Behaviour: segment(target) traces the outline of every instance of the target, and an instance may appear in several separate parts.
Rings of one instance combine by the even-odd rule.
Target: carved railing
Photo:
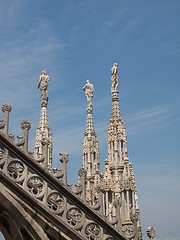
[[[62,164],[62,168],[61,170],[53,168],[47,169],[45,166],[47,156],[48,144],[47,138],[42,140],[43,149],[43,153],[40,159],[34,159],[32,155],[33,153],[28,150],[28,132],[31,127],[30,123],[26,120],[22,120],[21,127],[23,130],[23,137],[19,137],[16,142],[14,135],[8,134],[9,114],[11,107],[9,104],[3,104],[2,109],[4,113],[3,119],[0,123],[0,171],[1,181],[8,187],[36,209],[40,214],[44,214],[49,221],[64,232],[73,239],[102,240],[115,240],[126,239],[121,232],[120,218],[118,214],[120,211],[118,210],[115,218],[111,218],[103,216],[102,203],[102,189],[97,189],[97,203],[93,206],[88,205],[85,199],[85,182],[86,172],[83,168],[79,170],[79,179],[75,190],[72,190],[70,186],[67,184],[66,165],[68,161],[68,154],[64,153],[60,154],[60,160]],[[120,203],[117,199],[114,203],[116,209],[120,209]]]

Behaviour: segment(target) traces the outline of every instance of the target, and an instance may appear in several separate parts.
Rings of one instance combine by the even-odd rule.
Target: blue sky
[[[40,111],[40,92],[37,86],[40,73],[45,67],[51,78],[48,90],[49,94],[48,113],[50,126],[53,134],[54,158],[54,166],[60,167],[59,158],[59,152],[65,151],[69,153],[68,174],[69,183],[76,183],[77,173],[82,161],[81,156],[83,136],[86,122],[86,98],[82,88],[88,78],[94,86],[95,92],[93,100],[94,111],[93,111],[95,130],[99,139],[101,171],[103,171],[104,161],[107,156],[107,135],[108,123],[111,113],[110,70],[114,62],[118,62],[119,88],[119,100],[122,118],[126,127],[128,144],[128,154],[134,170],[138,192],[144,238],[146,238],[145,230],[149,226],[155,226],[157,238],[180,238],[179,228],[180,202],[180,123],[180,78],[180,0],[174,0],[112,0],[67,0],[55,1],[0,0],[0,76],[1,80],[0,95],[0,104],[7,102],[11,104],[13,109],[10,116],[10,132],[16,135],[22,135],[20,127],[21,120],[26,119],[30,121],[32,126],[30,133],[30,150],[33,150],[36,127],[39,121]]]

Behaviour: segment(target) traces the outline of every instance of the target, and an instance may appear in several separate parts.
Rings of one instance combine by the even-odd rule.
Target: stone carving
[[[40,88],[41,91],[41,95],[43,101],[45,99],[48,100],[48,94],[47,89],[48,85],[48,81],[50,81],[50,77],[47,75],[46,70],[45,68],[43,72],[42,70],[42,74],[41,74],[39,79],[38,88]]]
[[[42,179],[37,176],[34,176],[30,178],[27,184],[28,189],[30,193],[37,197],[39,197],[43,191],[44,185],[44,183]]]
[[[16,180],[19,180],[20,178],[23,174],[25,169],[24,168],[23,164],[21,162],[17,161],[13,161],[8,165],[8,169],[7,167],[9,175]]]
[[[85,86],[84,85],[83,89],[85,92],[87,99],[88,105],[91,105],[92,103],[92,99],[94,95],[94,89],[93,85],[89,83],[89,80],[87,80]]]
[[[139,208],[138,205],[138,199],[137,192],[135,192],[135,208],[138,209]]]
[[[53,149],[52,144],[52,135],[48,121],[47,107],[48,101],[48,94],[47,89],[48,85],[48,81],[50,81],[50,77],[47,74],[45,69],[40,76],[39,80],[38,87],[41,91],[41,105],[42,109],[41,110],[40,121],[37,127],[35,142],[34,147],[34,157],[42,166],[44,168],[48,167],[48,169],[52,168],[52,153]]]
[[[117,91],[117,88],[119,84],[119,81],[117,71],[117,63],[114,63],[113,67],[111,69],[111,93]]]
[[[136,213],[131,213],[130,216],[131,220],[133,223],[138,221],[138,217]]]
[[[12,108],[10,104],[6,103],[5,102],[2,106],[2,110],[3,112],[8,111],[6,112],[11,112]]]
[[[5,152],[4,147],[0,145],[0,161],[4,158]]]
[[[64,204],[64,200],[63,196],[59,193],[57,192],[53,192],[55,193],[51,193],[48,197],[47,200],[47,204],[49,208],[53,211],[58,212],[63,205]]]
[[[155,231],[154,227],[148,227],[146,231],[146,233],[149,238],[150,239],[154,239],[155,235]]]
[[[67,163],[69,160],[68,155],[70,155],[65,152],[61,153],[59,153],[60,157],[60,160],[63,164],[63,162]]]
[[[81,177],[85,177],[87,174],[86,169],[85,171],[82,167],[80,170],[79,168],[78,175]]]
[[[98,204],[99,200],[99,194],[101,190],[99,189],[97,189],[92,192],[92,197],[93,203],[91,204],[95,205]]]
[[[121,229],[124,234],[129,238],[133,236],[134,232],[134,228],[132,224],[128,224],[128,225],[121,226],[123,227]]]
[[[3,115],[3,120],[0,120],[0,129],[2,129],[2,132],[6,135],[8,135],[9,117],[9,113],[10,113],[12,108],[10,104],[6,103],[5,102],[2,106],[2,110],[4,114]]]
[[[82,218],[82,214],[80,210],[78,208],[74,207],[72,208],[70,208],[67,212],[66,216],[67,220],[70,225],[75,226],[79,225],[80,221],[81,223]]]
[[[42,138],[41,142],[43,146],[47,145],[47,147],[50,143],[49,139],[47,138]]]
[[[30,130],[31,126],[30,122],[27,120],[23,120],[21,123],[21,128],[24,129]]]
[[[111,202],[109,202],[108,206],[109,214],[109,218],[110,220],[114,218],[115,216],[116,218],[116,209],[113,203]]]
[[[55,178],[59,179],[63,178],[64,174],[62,170],[63,169],[53,168],[49,168],[49,170],[50,174],[54,176]]]
[[[6,161],[6,154],[7,150],[0,144],[0,168],[4,169],[3,168],[3,167]]]
[[[99,239],[100,235],[100,227],[95,223],[91,223],[87,225],[85,229],[85,234],[87,238],[87,239],[91,240],[95,240]]]
[[[116,240],[114,239],[116,238],[108,237],[104,240]]]

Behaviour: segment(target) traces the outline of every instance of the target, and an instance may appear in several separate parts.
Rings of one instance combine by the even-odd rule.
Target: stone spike
[[[116,198],[120,200],[121,202],[120,212],[119,212],[122,224],[121,230],[125,235],[127,234],[126,230],[133,226],[134,230],[138,228],[138,231],[136,235],[136,239],[141,239],[141,226],[140,222],[137,192],[135,182],[134,174],[132,169],[132,165],[129,161],[127,154],[127,140],[125,126],[123,125],[123,121],[121,117],[119,104],[118,100],[119,100],[117,88],[119,84],[119,79],[117,73],[117,63],[115,63],[111,70],[111,83],[112,105],[112,110],[111,117],[109,121],[108,133],[108,137],[107,141],[108,145],[108,159],[105,160],[105,165],[104,174],[102,175],[101,182],[105,191],[104,192],[104,211],[106,216],[110,218],[112,214],[112,207]],[[136,224],[136,228],[133,224],[135,218],[139,219]],[[134,216],[134,219],[131,217]]]
[[[97,177],[97,172],[99,172],[99,147],[97,138],[95,133],[92,113],[93,111],[92,98],[94,94],[94,89],[93,85],[89,83],[88,79],[83,89],[85,92],[87,99],[88,104],[87,109],[86,132],[85,130],[84,136],[82,154],[82,164],[83,168],[87,171],[86,182],[86,200],[90,201],[90,202],[94,200],[92,200],[92,196],[95,191],[96,186],[99,184],[99,177]]]
[[[52,134],[50,130],[50,127],[48,123],[47,102],[48,104],[48,92],[47,94],[48,81],[50,81],[50,77],[47,74],[45,69],[40,76],[38,85],[38,89],[39,87],[41,91],[41,107],[40,121],[37,127],[35,142],[34,149],[35,159],[41,158],[43,153],[42,139],[46,138],[49,142],[47,154],[48,153],[46,166],[50,167],[51,169],[52,165]]]
[[[87,109],[87,113],[86,128],[86,132],[89,136],[90,135],[93,133],[94,133],[94,125],[92,111],[93,113],[93,108],[92,103],[90,106],[88,103]]]

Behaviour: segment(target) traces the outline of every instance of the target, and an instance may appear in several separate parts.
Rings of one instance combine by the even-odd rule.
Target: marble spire
[[[104,195],[104,201],[105,215],[109,217],[113,203],[114,199],[119,198],[121,202],[120,213],[121,220],[122,224],[122,232],[128,237],[134,232],[136,232],[137,239],[141,240],[141,227],[139,213],[138,200],[137,193],[132,165],[129,161],[127,150],[127,139],[125,127],[123,124],[123,121],[121,117],[120,109],[118,99],[119,101],[119,93],[117,89],[119,85],[119,81],[117,69],[117,63],[115,63],[111,69],[111,83],[112,105],[112,109],[111,116],[109,122],[107,144],[108,142],[108,159],[105,160],[105,165],[104,172],[103,176],[101,180],[103,186],[105,190]],[[136,216],[137,220],[136,225],[132,219],[132,216]]]
[[[93,110],[92,99],[94,95],[94,88],[92,84],[87,79],[85,86],[84,85],[83,89],[85,92],[87,99],[88,104],[87,107],[87,115],[86,126],[86,130],[84,134],[83,146],[82,155],[82,164],[83,168],[87,171],[86,182],[86,200],[88,201],[92,201],[93,196],[92,196],[94,192],[96,187],[99,183],[99,146],[97,137],[94,129],[93,116],[92,114]]]
[[[117,63],[114,63],[114,64],[111,70],[111,84],[112,104],[112,110],[111,117],[109,121],[108,136],[108,141],[107,139],[108,145],[108,159],[110,164],[114,166],[117,165],[123,169],[123,165],[122,164],[127,155],[126,143],[127,143],[125,127],[124,128],[123,123],[120,112],[119,104],[118,99],[119,101],[119,93],[117,90],[117,88],[119,84],[119,80],[117,72]]]
[[[41,92],[41,108],[40,121],[37,127],[35,142],[34,149],[34,156],[37,160],[42,158],[43,156],[43,142],[46,142],[47,146],[47,154],[46,161],[44,167],[52,168],[52,135],[49,124],[48,125],[47,103],[48,105],[48,91],[47,93],[48,82],[50,81],[50,77],[47,74],[45,69],[40,76],[38,86]]]

